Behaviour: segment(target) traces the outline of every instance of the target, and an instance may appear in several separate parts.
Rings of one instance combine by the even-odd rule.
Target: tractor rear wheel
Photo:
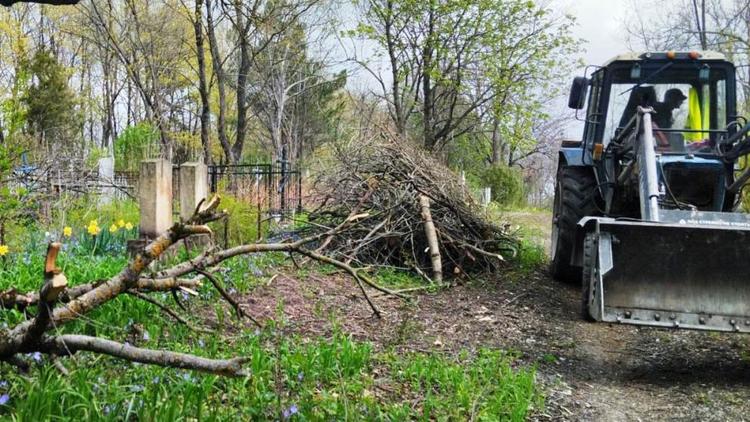
[[[554,201],[551,246],[551,261],[550,270],[553,277],[558,280],[573,283],[581,282],[582,272],[581,267],[572,265],[571,259],[576,246],[576,225],[582,217],[597,215],[598,208],[596,201],[598,196],[596,180],[592,170],[586,167],[561,165],[558,169]]]

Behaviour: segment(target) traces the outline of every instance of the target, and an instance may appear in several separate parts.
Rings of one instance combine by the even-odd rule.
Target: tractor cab
[[[637,107],[649,107],[653,109],[652,122],[658,150],[662,153],[674,153],[697,152],[710,154],[719,139],[726,136],[736,123],[735,72],[733,64],[725,60],[723,54],[712,52],[694,52],[684,53],[669,52],[665,53],[628,53],[616,57],[595,70],[589,78],[578,78],[572,89],[569,105],[580,110],[585,105],[582,100],[589,92],[585,115],[585,127],[583,139],[589,155],[593,153],[595,144],[607,145],[625,135],[637,112]]]
[[[628,53],[616,57],[595,70],[589,78],[577,78],[571,90],[569,105],[579,110],[585,109],[585,125],[580,154],[582,164],[592,165],[600,179],[607,180],[622,172],[623,166],[636,166],[630,159],[629,148],[634,148],[636,134],[641,132],[636,117],[639,109],[651,109],[651,125],[657,157],[657,170],[664,189],[671,188],[672,192],[662,204],[667,208],[689,207],[706,211],[720,211],[730,209],[734,204],[735,195],[725,192],[724,186],[731,177],[731,166],[718,159],[720,144],[745,123],[737,120],[735,105],[735,67],[719,53],[709,52]],[[633,206],[638,190],[638,179],[621,180],[619,187],[612,184],[600,187],[606,213],[640,219],[638,207]],[[604,159],[605,154],[617,154],[617,160]],[[587,93],[589,98],[586,104],[582,101]]]

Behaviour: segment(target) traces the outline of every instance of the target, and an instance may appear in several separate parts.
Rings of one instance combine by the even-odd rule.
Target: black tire
[[[597,256],[597,246],[594,234],[588,234],[584,240],[583,251],[583,262],[581,282],[582,286],[581,315],[584,320],[591,322],[595,321],[589,310],[589,298],[591,290],[591,280],[595,273],[595,267]]]
[[[561,165],[558,169],[554,201],[551,247],[551,261],[550,270],[553,277],[561,281],[578,284],[582,278],[581,267],[571,265],[571,259],[576,243],[576,225],[582,217],[598,215],[598,208],[596,203],[598,196],[596,180],[592,170],[587,167]]]

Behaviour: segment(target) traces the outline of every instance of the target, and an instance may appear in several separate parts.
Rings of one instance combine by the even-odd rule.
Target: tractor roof
[[[606,62],[603,66],[607,66],[615,62],[624,61],[640,61],[649,59],[662,60],[667,60],[667,52],[628,52],[616,56]],[[706,50],[704,51],[696,51],[699,55],[698,60],[719,60],[726,61],[725,55],[715,51]],[[688,59],[688,52],[676,52],[675,54],[677,60],[682,59]]]

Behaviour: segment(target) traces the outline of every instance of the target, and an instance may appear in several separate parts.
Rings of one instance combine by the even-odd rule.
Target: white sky
[[[629,13],[630,1],[626,0],[553,0],[549,3],[551,8],[558,12],[575,16],[577,25],[573,28],[573,36],[583,41],[582,59],[585,64],[600,65],[614,56],[629,50],[626,40],[624,25],[625,20]],[[572,122],[566,129],[565,138],[580,139],[583,129],[583,122]],[[580,68],[570,75],[570,81],[575,76],[582,76],[584,69]],[[561,99],[561,108],[567,109],[567,99]],[[655,7],[658,2],[654,2]]]

